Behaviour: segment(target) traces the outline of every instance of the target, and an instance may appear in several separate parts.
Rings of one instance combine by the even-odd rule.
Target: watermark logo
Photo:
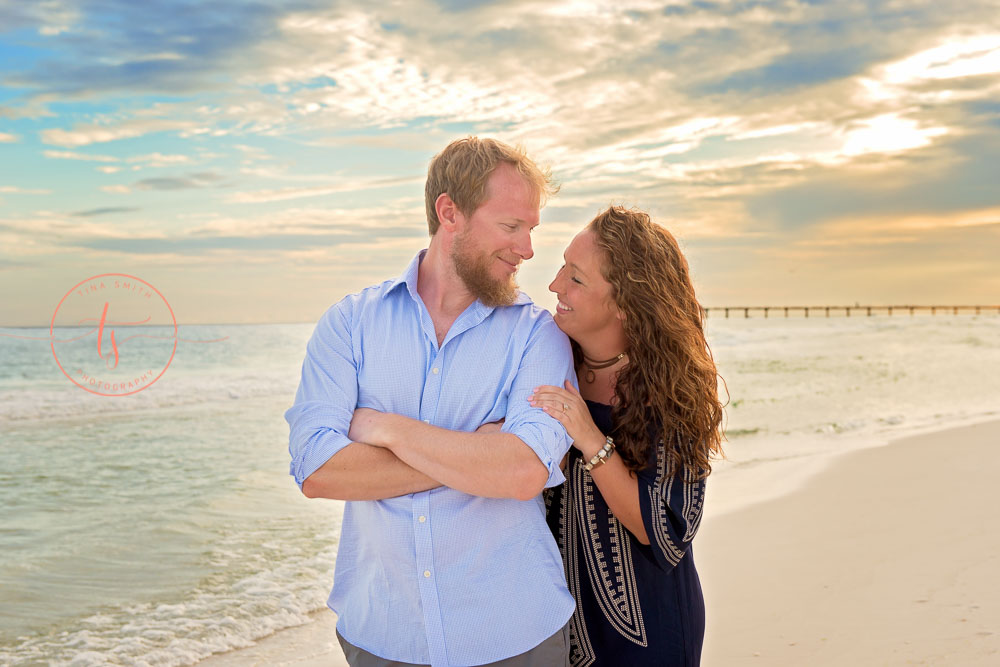
[[[189,340],[178,337],[178,324],[172,308],[162,293],[147,281],[132,275],[117,273],[106,273],[87,278],[72,287],[62,298],[53,313],[48,337],[55,362],[64,375],[78,387],[96,395],[114,397],[131,395],[149,387],[161,378],[174,360],[180,341],[199,343],[219,342],[226,339],[206,340]]]
[[[177,323],[171,306],[159,291],[146,281],[131,275],[110,273],[92,277],[80,282],[65,294],[53,313],[50,329],[50,337],[53,356],[62,373],[79,387],[94,394],[105,396],[121,396],[133,394],[150,386],[163,376],[173,359],[177,349]],[[135,328],[153,322],[163,322],[168,336],[139,332]],[[56,330],[81,328],[87,329],[78,335],[57,340]],[[135,350],[136,354],[127,356],[124,364],[120,353],[125,349]],[[138,345],[143,339],[154,344]]]

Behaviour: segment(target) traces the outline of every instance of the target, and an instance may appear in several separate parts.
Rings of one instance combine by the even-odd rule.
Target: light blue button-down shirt
[[[481,665],[527,652],[563,627],[575,606],[567,589],[560,554],[546,523],[541,496],[529,501],[476,497],[445,486],[428,491],[379,501],[346,502],[333,588],[327,603],[339,616],[337,629],[351,643],[383,658],[410,663],[461,666]],[[367,407],[419,419],[448,429],[472,431],[482,424],[506,418],[502,430],[516,435],[535,452],[548,470],[547,487],[565,481],[558,465],[571,443],[562,425],[529,403],[527,397],[540,383],[561,386],[566,378],[575,382],[570,345],[549,314],[521,294],[514,306],[491,309],[476,301],[457,318],[439,347],[432,320],[416,289],[421,251],[400,277],[347,297],[324,313],[309,341],[294,405],[284,415],[290,426],[291,473],[299,484],[350,442],[347,435],[354,408]]]

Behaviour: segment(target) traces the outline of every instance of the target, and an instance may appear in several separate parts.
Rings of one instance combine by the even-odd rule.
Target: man
[[[530,232],[538,223],[543,198],[554,191],[548,178],[523,152],[497,141],[472,137],[454,142],[431,161],[425,192],[430,241],[401,276],[343,299],[323,315],[308,345],[295,404],[284,415],[290,426],[291,473],[306,496],[346,500],[333,589],[327,604],[338,614],[338,636],[352,666],[413,664],[533,666],[566,664],[569,621],[575,603],[567,590],[559,552],[546,524],[540,490],[565,481],[558,465],[571,444],[561,424],[527,402],[534,387],[574,379],[570,344],[548,315],[517,290],[514,277],[520,263],[532,256]]]

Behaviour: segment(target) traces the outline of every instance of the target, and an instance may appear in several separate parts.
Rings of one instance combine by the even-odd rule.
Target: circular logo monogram
[[[160,292],[145,280],[126,274],[106,273],[83,280],[67,292],[54,311],[50,328],[50,337],[53,356],[63,374],[79,387],[94,394],[104,396],[126,396],[145,389],[162,377],[172,361],[177,348],[177,324],[172,308]]]

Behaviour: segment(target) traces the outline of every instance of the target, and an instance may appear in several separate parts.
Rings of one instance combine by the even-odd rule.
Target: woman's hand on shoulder
[[[543,385],[535,388],[533,394],[528,397],[529,403],[534,407],[540,408],[562,424],[573,441],[573,446],[580,450],[585,456],[592,456],[604,445],[605,437],[595,425],[585,402],[579,391],[567,380],[563,388],[550,385]]]

